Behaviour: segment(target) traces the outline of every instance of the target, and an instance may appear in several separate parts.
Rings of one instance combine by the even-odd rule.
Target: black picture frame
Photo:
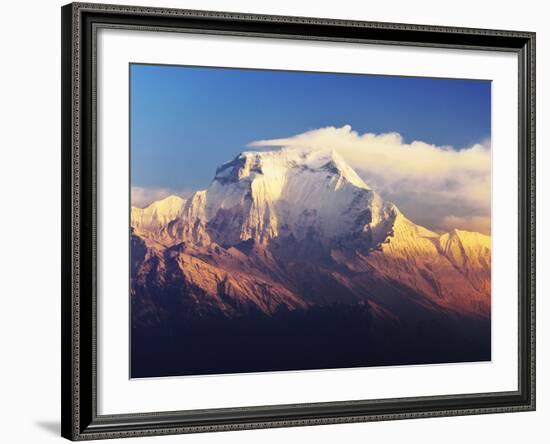
[[[535,33],[525,32],[293,17],[79,3],[62,6],[62,66],[62,302],[62,436],[71,440],[78,440],[324,424],[523,411],[535,410]],[[220,409],[105,415],[97,415],[96,342],[96,225],[97,203],[95,46],[96,32],[99,27],[222,34],[362,43],[368,43],[511,52],[517,54],[519,69],[519,137],[518,141],[519,175],[518,191],[519,195],[519,269],[518,390],[508,392],[333,402]]]

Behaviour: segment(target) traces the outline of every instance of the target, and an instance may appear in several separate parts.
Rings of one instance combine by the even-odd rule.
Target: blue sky
[[[234,157],[252,141],[283,138],[325,127],[350,125],[358,134],[399,132],[406,144],[418,140],[437,145],[450,145],[459,150],[491,138],[491,82],[483,80],[464,80],[294,72],[131,64],[131,186],[149,189],[193,190],[208,187],[217,166]]]

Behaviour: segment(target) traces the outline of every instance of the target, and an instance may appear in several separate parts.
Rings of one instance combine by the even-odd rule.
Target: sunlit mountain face
[[[417,225],[406,217],[395,205],[382,199],[337,153],[329,149],[310,150],[291,148],[257,152],[245,152],[219,167],[210,186],[183,199],[174,195],[143,208],[131,208],[131,253],[132,377],[227,373],[479,361],[490,360],[491,268],[491,237],[479,233],[457,230],[442,234]]]

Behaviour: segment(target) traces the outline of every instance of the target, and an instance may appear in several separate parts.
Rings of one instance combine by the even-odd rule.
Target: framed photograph
[[[62,7],[62,436],[75,440],[522,411],[535,409],[535,33],[75,3]]]

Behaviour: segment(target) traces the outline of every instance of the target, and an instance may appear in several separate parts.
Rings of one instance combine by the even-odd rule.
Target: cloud
[[[323,149],[332,148],[339,152],[364,180],[367,184],[397,205],[411,220],[438,231],[448,230],[453,221],[465,229],[490,233],[491,175],[491,154],[489,141],[458,149],[448,146],[438,146],[420,141],[405,143],[401,135],[397,133],[375,134],[369,133],[359,134],[347,125],[339,128],[327,127],[313,130],[287,138],[255,141],[248,145],[254,147],[273,147]]]
[[[192,192],[187,190],[178,190],[170,188],[158,187],[149,187],[131,186],[131,205],[139,208],[143,208],[155,201],[162,199],[171,195],[177,195],[184,198],[189,197]]]

